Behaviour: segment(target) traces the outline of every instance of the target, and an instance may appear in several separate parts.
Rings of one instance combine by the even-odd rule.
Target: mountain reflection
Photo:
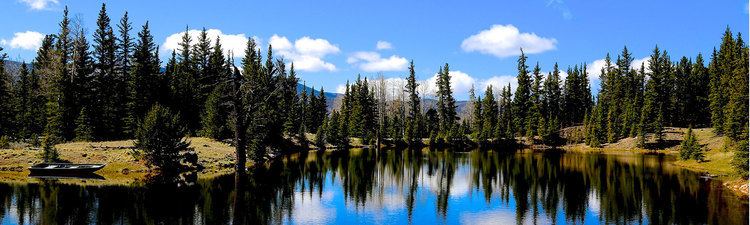
[[[719,181],[702,181],[698,174],[670,166],[668,157],[661,156],[576,154],[486,151],[457,152],[434,150],[380,150],[354,149],[346,151],[297,153],[252,169],[246,176],[227,175],[212,179],[199,180],[191,185],[152,184],[130,187],[123,186],[85,187],[48,181],[37,184],[0,184],[0,224],[281,224],[291,223],[314,224],[443,224],[480,224],[484,223],[519,224],[694,224],[745,224],[748,220],[747,202],[722,189]]]

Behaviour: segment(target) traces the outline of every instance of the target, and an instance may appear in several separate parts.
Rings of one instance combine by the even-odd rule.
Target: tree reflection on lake
[[[261,224],[265,223],[322,224],[568,224],[746,224],[748,220],[748,202],[721,188],[720,181],[701,180],[699,174],[671,166],[669,157],[664,156],[580,154],[485,151],[458,152],[431,150],[369,150],[355,149],[347,151],[297,153],[253,169],[245,176],[226,175],[213,179],[198,180],[194,185],[182,186],[166,183],[151,183],[132,187],[126,186],[85,187],[48,181],[37,184],[0,184],[0,224]]]

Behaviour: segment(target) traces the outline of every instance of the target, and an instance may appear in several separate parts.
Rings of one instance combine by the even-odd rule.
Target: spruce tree
[[[479,143],[482,138],[483,120],[482,110],[483,112],[482,105],[482,101],[481,97],[476,97],[474,91],[473,85],[470,91],[470,103],[468,107],[472,107],[471,121],[472,123],[471,128],[472,130],[471,135],[474,141]]]
[[[748,162],[749,160],[749,150],[750,146],[747,139],[742,139],[744,140],[739,140],[736,144],[733,157],[731,162],[734,167],[741,177],[748,177],[748,172],[749,166]],[[748,137],[748,127],[744,127],[741,136]]]
[[[129,105],[132,100],[131,95],[132,69],[134,46],[132,38],[129,33],[132,31],[132,25],[129,19],[127,10],[117,25],[118,30],[118,34],[116,38],[115,61],[115,71],[113,81],[110,88],[115,90],[112,95],[112,112],[115,118],[116,127],[114,129],[114,135],[118,138],[129,138],[133,137],[134,131],[131,123],[129,125],[129,118],[131,114]]]
[[[710,126],[710,104],[709,106],[710,79],[708,71],[704,64],[703,56],[699,53],[696,57],[691,69],[687,83],[687,91],[691,94],[686,104],[687,118],[687,124],[697,127],[706,127]]]
[[[129,77],[128,90],[130,91],[129,95],[127,124],[128,126],[126,129],[127,133],[133,133],[148,111],[158,100],[160,87],[158,83],[160,74],[159,61],[156,46],[151,35],[148,22],[146,22],[139,33],[137,42],[134,48],[132,64]]]
[[[282,111],[288,112],[287,113],[284,123],[284,131],[287,135],[292,136],[297,135],[295,136],[299,139],[303,138],[303,136],[298,135],[301,127],[302,119],[304,111],[304,107],[302,102],[300,101],[300,97],[297,93],[297,86],[299,81],[297,77],[296,72],[294,69],[294,64],[291,64],[289,75],[285,80],[284,84],[285,86],[283,90],[284,95],[283,99],[283,107]]]
[[[483,120],[481,140],[485,140],[492,139],[494,136],[499,115],[498,114],[498,106],[493,93],[493,88],[490,84],[486,90],[484,96],[486,97],[481,101],[482,107],[481,112]]]
[[[513,122],[515,131],[522,135],[527,134],[528,120],[530,113],[531,103],[531,79],[526,62],[527,58],[521,49],[521,54],[517,60],[518,64],[517,65],[518,73],[517,78],[518,86],[513,97],[513,108],[512,106],[514,120]]]
[[[722,73],[720,71],[718,54],[715,48],[712,54],[711,61],[708,68],[709,76],[709,103],[711,124],[714,129],[714,132],[718,134],[722,134],[723,123],[724,119],[723,109],[724,105],[724,94],[722,93],[723,89],[721,82]]]
[[[544,88],[542,97],[542,101],[544,105],[543,110],[547,127],[545,128],[546,136],[557,134],[560,127],[559,126],[561,110],[562,95],[562,91],[560,85],[560,74],[557,62],[555,64],[552,73],[549,73],[544,83]]]
[[[544,119],[542,115],[541,87],[543,76],[541,73],[541,69],[537,63],[532,72],[533,78],[533,82],[531,86],[530,105],[529,112],[526,124],[526,136],[532,138],[539,134],[539,130],[541,129],[540,124]]]
[[[90,113],[90,112],[85,105],[80,111],[78,118],[76,119],[75,140],[80,141],[89,141],[93,140],[94,136],[93,130],[93,126]]]
[[[13,94],[11,89],[11,85],[12,81],[9,75],[5,69],[5,60],[7,57],[7,55],[1,51],[4,49],[0,46],[0,137],[13,135],[14,131],[14,123],[13,125],[14,117],[13,98]]]
[[[181,168],[181,161],[184,157],[184,153],[190,150],[189,146],[190,144],[186,139],[186,130],[178,115],[173,113],[168,109],[156,104],[149,111],[135,133],[136,140],[134,144],[137,149],[141,151],[148,167],[157,167],[162,171],[172,171]]]
[[[223,106],[224,98],[224,94],[227,90],[223,88],[223,85],[218,85],[208,97],[205,103],[204,110],[201,120],[201,126],[202,128],[200,134],[202,136],[211,138],[217,140],[221,140],[229,136],[227,118],[227,113]]]
[[[33,93],[30,89],[31,83],[28,68],[25,62],[22,62],[19,71],[19,76],[15,91],[16,100],[15,103],[15,117],[17,129],[16,130],[17,133],[16,138],[25,139],[30,137],[32,133],[30,126],[30,113],[29,109]],[[4,68],[0,69],[0,74],[5,72]],[[4,60],[0,60],[0,65],[4,65]]]
[[[499,110],[499,116],[498,123],[496,127],[495,136],[498,139],[504,139],[507,141],[515,141],[514,116],[512,97],[511,92],[511,87],[509,83],[508,86],[502,88]]]
[[[651,71],[649,75],[650,78],[646,84],[644,96],[644,104],[642,110],[640,123],[643,130],[641,133],[654,133],[658,141],[661,142],[663,135],[663,127],[665,108],[665,96],[663,80],[665,75],[662,63],[663,59],[660,54],[658,47],[656,47],[653,52],[649,60],[649,67]]]
[[[63,12],[63,19],[59,24],[60,30],[57,36],[55,47],[56,51],[56,68],[55,74],[57,87],[54,88],[59,92],[58,99],[58,104],[60,116],[60,136],[61,140],[69,140],[73,138],[73,131],[75,127],[75,119],[78,113],[78,103],[75,97],[73,80],[71,78],[71,66],[73,47],[72,33],[70,27],[70,21],[68,15],[67,5]]]
[[[92,82],[95,87],[91,90],[95,94],[91,107],[93,117],[95,138],[98,139],[111,139],[117,136],[116,130],[120,128],[118,120],[123,119],[118,117],[116,107],[122,106],[123,102],[118,102],[116,96],[116,92],[122,91],[112,88],[113,84],[117,83],[116,67],[116,51],[117,53],[116,39],[110,24],[110,19],[106,11],[106,5],[102,4],[97,21],[97,28],[93,35],[93,55],[95,60],[94,67],[96,72]]]
[[[421,138],[418,131],[420,130],[418,118],[421,114],[421,108],[419,96],[417,90],[418,85],[416,79],[414,65],[413,61],[411,61],[409,67],[409,77],[407,78],[406,91],[409,97],[409,110],[407,118],[405,133],[404,137],[406,142],[411,146],[415,146]]]
[[[75,104],[74,104],[74,111],[77,111],[77,117],[80,117],[83,107],[90,106],[93,102],[94,95],[91,77],[93,73],[93,61],[89,49],[89,45],[84,33],[83,29],[79,29],[75,36],[72,58],[72,76],[71,89]],[[77,120],[75,124],[76,127],[75,138],[79,139],[77,130],[80,125]],[[87,140],[94,140],[94,133],[87,133]],[[93,132],[93,124],[87,124],[86,129]],[[87,113],[90,120],[86,122],[94,122],[91,120],[90,109]]]
[[[689,127],[684,136],[680,146],[679,155],[682,160],[693,159],[698,160],[699,162],[703,160],[703,156],[702,147],[698,142],[693,132],[692,127]]]
[[[197,75],[197,65],[194,59],[194,54],[191,48],[192,39],[190,36],[188,27],[186,28],[179,46],[178,61],[175,67],[175,75],[172,81],[172,88],[173,107],[187,125],[188,133],[193,133],[198,128],[199,124],[200,106],[198,106],[199,102],[197,98],[198,92],[197,87],[198,87],[196,79]]]
[[[455,100],[453,97],[450,81],[450,71],[449,66],[446,62],[445,66],[441,67],[438,73],[437,88],[438,86],[437,95],[438,101],[437,105],[438,109],[438,114],[440,122],[439,128],[443,136],[452,128],[457,118],[455,108],[456,110]]]
[[[337,110],[331,113],[330,118],[326,122],[328,123],[324,125],[325,129],[325,134],[324,134],[326,142],[337,147],[341,145],[342,135],[340,130],[341,128],[340,124],[345,124],[341,122],[340,114]]]
[[[738,33],[734,47],[734,60],[725,62],[729,65],[726,66],[728,74],[725,75],[728,84],[724,93],[728,93],[728,100],[724,110],[724,125],[723,130],[726,136],[735,141],[745,140],[749,138],[742,135],[742,131],[748,126],[748,49],[742,38],[741,34]]]
[[[49,91],[47,87],[51,86],[50,83],[50,68],[54,62],[54,51],[53,47],[54,37],[53,35],[47,35],[43,40],[41,46],[37,52],[37,55],[35,59],[32,63],[29,81],[29,92],[30,94],[29,105],[25,107],[28,111],[27,118],[27,126],[30,132],[32,139],[37,139],[33,136],[40,137],[45,129],[47,120],[47,110],[46,105],[47,99],[47,95]],[[31,141],[38,143],[34,140]]]

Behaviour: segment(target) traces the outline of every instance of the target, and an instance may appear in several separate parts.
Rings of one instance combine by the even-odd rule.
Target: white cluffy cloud
[[[296,40],[293,45],[286,36],[273,35],[269,40],[269,44],[273,47],[274,51],[285,58],[291,59],[296,70],[313,72],[320,71],[335,71],[336,67],[334,64],[324,61],[325,56],[339,53],[340,49],[336,46],[332,44],[327,40],[323,39],[315,39],[305,36]]]
[[[376,49],[379,50],[384,50],[393,49],[393,47],[391,43],[390,42],[384,41],[381,40],[376,43]]]
[[[483,95],[488,86],[492,86],[494,93],[498,94],[503,87],[511,86],[511,91],[514,91],[517,86],[516,76],[512,75],[498,75],[485,78],[476,78],[462,71],[449,71],[452,93],[468,93],[473,84],[477,95]],[[438,74],[436,74],[426,79],[417,81],[420,93],[430,96],[434,96],[437,91],[437,84]],[[402,90],[407,82],[405,78],[394,77],[385,79],[388,86],[387,88],[389,93],[396,93]],[[346,88],[345,84],[339,84],[336,89],[336,93],[344,93]]]
[[[587,72],[590,80],[599,80],[601,73],[601,69],[605,67],[606,63],[605,59],[597,59],[587,65]],[[651,71],[648,69],[649,63],[649,57],[643,57],[645,58],[635,59],[631,62],[630,67],[632,69],[639,70],[642,64],[643,64],[646,73]],[[617,68],[616,62],[611,60],[611,65],[615,68]]]
[[[224,34],[220,29],[206,29],[207,35],[211,42],[211,47],[215,42],[217,37],[219,38],[225,55],[231,51],[234,57],[243,57],[245,48],[246,48],[248,39],[245,34]],[[177,33],[168,36],[162,45],[166,50],[173,51],[179,51],[179,45],[182,41],[185,31]],[[197,43],[201,30],[195,29],[187,31],[191,39],[191,46]],[[252,37],[257,43],[258,39],[257,37]]]
[[[546,38],[538,36],[534,33],[522,33],[514,26],[509,24],[507,25],[493,25],[490,29],[484,30],[467,38],[462,42],[461,47],[465,52],[479,52],[485,54],[489,54],[501,58],[520,55],[522,47],[524,53],[529,54],[539,53],[556,49],[557,40],[553,38]]]
[[[32,31],[27,31],[21,32],[14,33],[14,37],[10,40],[4,39],[0,40],[0,44],[7,46],[13,49],[17,49],[34,50],[38,49],[41,45],[44,38],[44,34],[38,32]]]
[[[510,75],[497,75],[486,78],[476,78],[462,71],[449,71],[451,87],[453,93],[468,93],[473,84],[476,95],[483,95],[487,87],[491,86],[494,93],[498,93],[503,87],[507,87],[510,83],[511,90],[515,90],[517,83],[516,76]],[[438,74],[435,74],[426,80],[420,81],[420,85],[427,85],[427,94],[434,95],[437,91],[437,84]]]
[[[355,52],[347,59],[347,63],[354,65],[364,71],[369,72],[399,71],[406,70],[408,62],[406,58],[395,55],[393,55],[387,58],[382,58],[380,54],[376,52]]]
[[[42,10],[46,9],[51,5],[55,5],[59,4],[59,0],[20,0],[21,2],[26,4],[33,10]]]

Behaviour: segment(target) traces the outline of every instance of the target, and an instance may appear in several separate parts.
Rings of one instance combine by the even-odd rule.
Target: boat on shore
[[[102,164],[82,164],[60,163],[41,163],[29,167],[30,175],[80,175],[91,174],[101,169],[106,165]]]

